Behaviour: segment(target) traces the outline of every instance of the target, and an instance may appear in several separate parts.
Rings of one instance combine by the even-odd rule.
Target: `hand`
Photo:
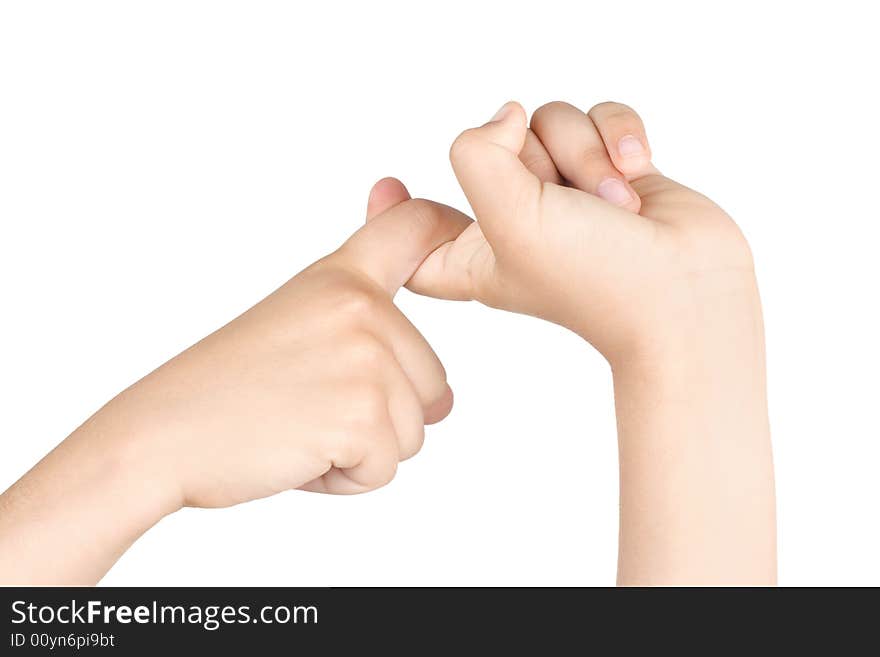
[[[661,175],[653,165],[643,123],[632,109],[616,103],[599,104],[587,114],[566,103],[555,102],[536,110],[528,130],[524,110],[516,103],[507,103],[488,124],[461,133],[450,150],[453,168],[478,220],[455,240],[430,254],[408,286],[419,293],[455,299],[476,299],[491,306],[534,315],[568,327],[596,346],[609,360],[671,350],[685,345],[700,319],[702,300],[719,296],[734,301],[742,311],[740,325],[753,325],[759,310],[749,247],[733,221],[709,199]]]
[[[478,221],[428,257],[408,284],[419,293],[456,299],[476,299],[488,305],[538,316],[570,328],[592,343],[612,364],[620,455],[620,529],[618,582],[622,584],[770,584],[775,582],[775,511],[772,461],[767,417],[762,317],[750,250],[738,228],[715,203],[661,175],[653,165],[641,120],[630,108],[614,103],[599,104],[586,114],[566,103],[551,103],[534,112],[529,131],[522,107],[509,102],[487,125],[462,132],[451,148],[452,165]]]
[[[144,419],[140,438],[144,452],[162,454],[160,468],[169,485],[180,491],[181,503],[188,506],[225,506],[295,488],[328,493],[360,493],[384,485],[393,478],[398,462],[418,453],[424,438],[424,425],[439,421],[451,410],[452,398],[443,366],[426,341],[391,300],[428,253],[444,242],[455,238],[470,221],[451,209],[421,200],[412,200],[380,214],[331,255],[315,263],[249,311],[163,366],[124,394],[120,400],[126,412]]]
[[[370,491],[391,481],[399,461],[413,456],[422,446],[425,425],[447,416],[453,402],[443,366],[420,333],[392,303],[394,294],[435,247],[454,239],[471,221],[450,208],[419,199],[391,205],[376,199],[371,204],[372,221],[352,236],[340,249],[309,267],[253,308],[144,378],[112,400],[0,497],[0,583],[94,583],[133,541],[162,517],[184,506],[223,507],[292,489],[344,494]],[[59,535],[64,537],[65,551],[56,550]]]

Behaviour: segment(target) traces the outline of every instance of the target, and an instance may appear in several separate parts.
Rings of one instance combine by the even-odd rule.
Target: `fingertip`
[[[644,137],[640,138],[630,134],[627,134],[620,138],[610,151],[616,167],[630,179],[646,175],[652,171],[652,158],[650,149]]]
[[[374,193],[382,193],[389,194],[394,192],[401,194],[409,195],[408,191],[403,182],[395,177],[387,176],[389,177],[384,177],[375,183],[371,191],[371,195]]]
[[[610,176],[601,181],[596,187],[595,194],[601,198],[619,207],[638,213],[641,205],[641,200],[638,195],[629,183],[625,180],[614,176]]]
[[[631,180],[653,173],[652,155],[644,124],[638,113],[632,108],[622,103],[610,101],[597,104],[589,110],[588,115],[600,133],[613,162],[618,170]]]
[[[424,421],[426,425],[430,424],[434,424],[442,420],[448,416],[452,409],[454,402],[454,393],[447,383],[444,393],[434,402],[429,405],[424,411]]]
[[[489,140],[517,154],[521,151],[525,143],[527,128],[527,115],[521,104],[516,101],[508,101],[499,109],[488,123],[484,124],[483,128],[487,130]]]
[[[370,191],[368,199],[366,220],[369,221],[394,206],[411,198],[406,186],[398,179],[393,177],[385,177],[375,183]]]
[[[526,119],[526,114],[524,109],[520,103],[514,100],[511,100],[504,103],[490,120],[489,123],[498,122],[504,123],[507,122],[518,122],[525,123]]]

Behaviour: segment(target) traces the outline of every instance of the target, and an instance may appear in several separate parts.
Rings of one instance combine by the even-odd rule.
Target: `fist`
[[[179,505],[206,507],[226,506],[292,489],[344,494],[366,492],[390,482],[400,461],[417,454],[424,440],[424,425],[444,418],[453,406],[443,365],[420,333],[394,305],[392,297],[433,250],[455,238],[472,222],[453,209],[423,200],[407,200],[402,203],[372,203],[373,219],[332,254],[313,264],[241,316],[159,368],[110,403],[130,417],[145,418],[125,439],[150,480],[164,487]]]
[[[704,196],[661,175],[653,165],[642,121],[628,106],[605,102],[586,113],[566,103],[548,103],[534,113],[529,126],[523,107],[508,102],[488,124],[462,132],[449,151],[454,171],[478,221],[427,259],[410,282],[410,288],[423,294],[455,299],[475,299],[494,307],[534,315],[568,327],[592,343],[610,361],[687,348],[692,336],[701,334],[700,323],[710,314],[729,331],[754,331],[760,315],[750,251],[739,229],[720,208]],[[724,312],[706,312],[721,305]]]

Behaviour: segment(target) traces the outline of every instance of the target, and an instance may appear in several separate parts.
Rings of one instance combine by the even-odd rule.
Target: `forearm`
[[[66,439],[0,497],[0,584],[95,584],[136,539],[165,515],[176,509],[176,500],[158,480],[158,473],[132,435],[138,430],[119,400],[114,400]]]
[[[619,584],[774,584],[776,579],[774,482],[766,399],[763,329],[757,292],[747,284],[733,288],[729,295],[705,299],[686,312],[681,331],[658,339],[664,347],[613,366],[620,449],[620,503]]]

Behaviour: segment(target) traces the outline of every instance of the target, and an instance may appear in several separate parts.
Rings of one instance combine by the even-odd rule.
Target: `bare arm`
[[[106,405],[0,497],[0,584],[95,584],[136,539],[165,516],[183,507],[224,507],[294,489],[333,494],[353,494],[373,490],[393,479],[399,462],[415,455],[423,445],[425,426],[448,415],[453,401],[443,366],[426,341],[392,303],[393,295],[430,251],[459,234],[471,221],[450,208],[414,199],[373,210],[375,216],[337,251],[312,265],[247,312],[154,371]]]
[[[727,280],[728,291],[722,295],[715,284],[710,298],[704,298],[695,290],[699,305],[686,310],[689,329],[673,337],[656,353],[635,355],[613,365],[620,458],[620,523],[618,584],[775,584],[776,576],[774,481],[766,401],[763,329],[757,292],[750,276],[737,274]]]

